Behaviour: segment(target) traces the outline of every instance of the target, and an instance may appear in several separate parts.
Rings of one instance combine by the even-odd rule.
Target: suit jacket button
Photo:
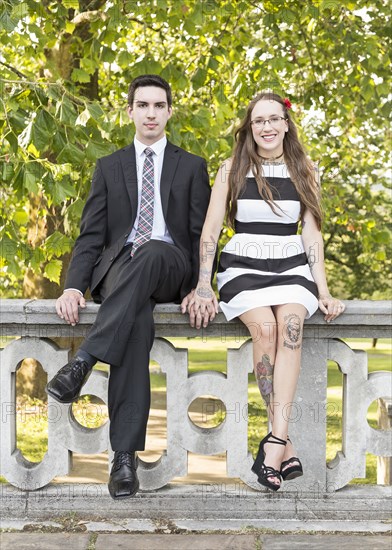
[[[113,261],[114,259],[114,257],[111,257],[109,261]]]

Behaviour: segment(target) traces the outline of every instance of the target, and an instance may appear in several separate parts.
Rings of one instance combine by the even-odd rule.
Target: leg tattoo
[[[284,334],[284,341],[283,346],[293,350],[301,348],[301,341],[300,343],[302,328],[302,323],[300,317],[296,314],[291,314],[285,317]]]
[[[271,363],[269,354],[263,354],[261,361],[256,364],[256,377],[260,393],[267,407],[267,411],[272,415],[271,399],[273,391],[273,371],[274,367]]]

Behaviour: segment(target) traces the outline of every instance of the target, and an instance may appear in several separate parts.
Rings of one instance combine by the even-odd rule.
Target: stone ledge
[[[1,328],[2,336],[75,337],[84,337],[95,318],[100,306],[91,302],[87,302],[87,308],[81,311],[79,324],[72,327],[59,319],[56,313],[54,300],[5,299],[0,301]],[[392,301],[352,300],[345,301],[346,307],[345,313],[330,324],[325,322],[321,311],[317,311],[311,318],[305,321],[305,337],[315,338],[382,337],[390,337],[392,306]],[[157,305],[154,311],[154,317],[157,336],[173,337],[177,336],[194,337],[199,336],[206,337],[211,336],[247,338],[248,333],[243,324],[237,320],[227,322],[223,313],[219,313],[214,321],[205,329],[198,331],[189,327],[189,319],[187,315],[182,315],[178,304],[171,303]]]
[[[311,493],[257,492],[239,483],[231,485],[178,486],[171,484],[161,490],[140,492],[131,500],[117,502],[112,500],[108,492],[106,484],[51,484],[37,491],[22,491],[8,484],[1,485],[1,505],[4,518],[29,518],[33,520],[47,520],[59,514],[76,513],[82,518],[91,520],[105,518],[192,520],[232,520],[236,519],[279,520],[299,520],[315,522],[327,520],[374,521],[390,520],[392,487],[368,485],[348,486],[336,492],[321,495]]]
[[[130,519],[117,517],[110,520],[104,518],[99,521],[84,520],[83,524],[89,533],[143,533],[145,538],[152,533],[157,537],[156,533],[168,532],[175,533],[219,533],[226,532],[242,534],[255,530],[267,532],[294,533],[302,532],[311,533],[344,533],[347,538],[347,533],[360,533],[365,535],[379,533],[389,534],[391,529],[390,523],[386,521],[375,520],[371,521],[330,520],[308,521],[291,519],[287,520],[265,519],[214,519],[195,520],[189,519],[163,522],[159,520]],[[19,532],[24,531],[41,533],[47,529],[62,531],[66,530],[61,522],[65,516],[58,515],[51,521],[38,521],[27,518],[17,519],[9,518],[1,520],[1,530]],[[14,544],[13,549],[18,546]]]

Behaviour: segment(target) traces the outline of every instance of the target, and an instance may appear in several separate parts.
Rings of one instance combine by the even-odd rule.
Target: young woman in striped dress
[[[258,95],[250,102],[245,117],[236,132],[236,143],[232,157],[223,163],[217,174],[201,238],[199,280],[192,299],[189,303],[183,302],[182,311],[189,310],[191,324],[199,328],[213,319],[218,311],[218,303],[210,284],[214,258],[218,240],[225,214],[235,234],[221,252],[217,280],[220,297],[220,306],[228,321],[238,316],[248,328],[253,342],[254,369],[261,395],[266,404],[272,430],[261,442],[253,468],[261,484],[273,490],[279,489],[283,480],[302,476],[302,465],[288,436],[288,424],[290,405],[294,399],[300,369],[303,322],[320,307],[328,323],[344,311],[344,304],[330,295],[325,276],[319,189],[315,167],[309,160],[299,139],[295,125],[290,115],[290,102],[273,93],[265,92]],[[301,222],[301,234],[296,233]]]

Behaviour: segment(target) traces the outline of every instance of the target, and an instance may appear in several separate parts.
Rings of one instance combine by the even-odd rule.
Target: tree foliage
[[[72,249],[95,160],[130,142],[134,131],[125,111],[128,82],[141,73],[159,73],[171,83],[174,94],[174,115],[167,128],[170,140],[208,159],[212,177],[221,161],[230,155],[233,143],[233,131],[249,100],[259,91],[269,89],[289,97],[311,157],[320,164],[325,214],[324,231],[328,274],[332,290],[347,298],[386,297],[388,282],[390,230],[387,225],[390,203],[390,136],[388,132],[390,19],[387,0],[323,0],[317,1],[273,0],[264,2],[199,0],[108,1],[100,0],[29,0],[23,1],[8,0],[0,2],[1,131],[0,168],[2,176],[2,242],[3,284],[8,295],[17,295],[26,269],[59,283],[64,255]]]

